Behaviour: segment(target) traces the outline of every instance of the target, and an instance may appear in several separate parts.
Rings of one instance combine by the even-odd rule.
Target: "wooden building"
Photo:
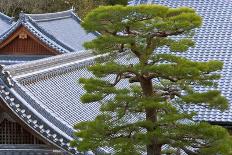
[[[83,50],[83,43],[91,40],[96,37],[97,33],[86,33],[84,29],[80,25],[81,21],[75,14],[72,9],[67,11],[53,13],[41,14],[27,14],[21,13],[18,22],[12,22],[12,19],[1,13],[2,21],[0,17],[0,21],[6,25],[2,25],[2,29],[0,24],[0,58],[6,56],[11,56],[15,59],[18,55],[20,58],[25,57],[29,59],[35,57],[33,58],[38,58],[73,52]]]
[[[79,35],[72,37],[76,29],[70,27],[75,23],[80,26],[76,16],[70,11],[60,12],[60,13],[40,15],[33,15],[21,14],[19,21],[15,23],[9,30],[1,35],[0,53],[6,53],[25,55],[29,54],[32,45],[37,47],[31,51],[31,54],[48,53],[52,55],[61,54],[56,56],[14,65],[4,66],[0,66],[0,154],[15,155],[21,154],[22,155],[65,155],[63,154],[78,155],[108,154],[113,150],[102,148],[86,152],[79,152],[77,148],[70,147],[70,141],[78,138],[73,135],[74,131],[73,125],[79,122],[93,120],[100,112],[98,103],[83,104],[80,98],[84,92],[83,86],[77,83],[78,79],[82,77],[89,78],[93,76],[86,68],[95,63],[95,59],[101,56],[93,56],[87,51],[72,52],[78,49],[78,47],[83,48],[80,44],[85,37]],[[186,6],[196,9],[199,14],[204,17],[204,24],[196,33],[194,37],[196,44],[195,48],[191,48],[185,56],[197,61],[205,61],[214,59],[223,61],[225,65],[221,73],[222,77],[219,82],[219,88],[229,101],[229,110],[222,112],[214,109],[210,109],[200,106],[194,106],[185,110],[189,112],[196,112],[195,121],[204,121],[232,128],[232,89],[231,85],[232,65],[232,44],[231,40],[232,32],[231,12],[232,3],[228,3],[223,0],[164,0],[134,0],[132,4],[137,5],[141,3],[155,3],[173,7]],[[12,48],[11,44],[17,45],[32,42],[31,45],[10,50]],[[122,57],[121,61],[134,61],[127,58]],[[64,20],[71,25],[65,29]],[[124,81],[119,86],[129,84]],[[77,29],[84,30],[76,26]],[[78,36],[81,40],[77,41]],[[64,33],[66,31],[71,33]]]

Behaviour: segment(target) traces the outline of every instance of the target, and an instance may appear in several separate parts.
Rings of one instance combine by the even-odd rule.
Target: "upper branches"
[[[97,9],[88,15],[85,19],[83,25],[87,31],[98,31],[102,33],[102,37],[100,37],[90,43],[86,44],[86,48],[93,48],[99,52],[109,52],[113,50],[120,50],[122,47],[126,49],[130,49],[139,58],[143,57],[141,53],[145,50],[154,51],[156,48],[167,45],[170,45],[170,38],[168,43],[163,39],[171,36],[182,35],[187,36],[185,35],[197,28],[201,25],[201,17],[197,15],[193,9],[185,8],[181,8],[171,9],[167,7],[156,5],[139,5],[141,6],[129,7],[118,6],[110,7],[101,7]],[[191,47],[193,44],[185,44],[186,47]],[[185,51],[189,48],[185,48],[184,51]],[[159,41],[156,39],[159,38]]]

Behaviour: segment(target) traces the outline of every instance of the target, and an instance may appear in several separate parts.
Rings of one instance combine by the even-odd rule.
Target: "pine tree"
[[[120,60],[112,60],[102,63],[98,63],[88,68],[95,76],[88,79],[83,78],[79,81],[84,85],[86,92],[81,98],[83,103],[97,102],[101,103],[101,113],[95,120],[81,123],[75,125],[76,133],[74,134],[82,140],[78,141],[73,141],[72,145],[77,147],[80,151],[93,150],[102,147],[107,147],[112,149],[114,154],[123,155],[128,155],[145,154],[149,155],[172,154],[178,154],[184,152],[190,155],[200,154],[203,155],[216,154],[227,155],[232,154],[232,143],[231,138],[226,129],[222,127],[210,124],[206,122],[195,122],[193,118],[197,113],[186,111],[187,107],[191,105],[203,106],[201,108],[210,108],[219,109],[222,111],[228,109],[228,102],[216,88],[216,82],[221,76],[217,73],[223,68],[223,63],[219,61],[197,62],[180,56],[182,52],[186,52],[190,48],[194,48],[194,42],[192,38],[195,30],[201,26],[202,20],[200,16],[192,9],[186,7],[176,8],[169,8],[165,6],[155,5],[125,6],[121,6],[117,5],[100,7],[88,14],[84,20],[83,27],[90,32],[98,31],[102,33],[98,38],[85,44],[86,49],[93,49],[96,54],[115,53],[121,53],[125,51],[131,59],[126,63],[120,63]],[[196,87],[215,88],[215,89],[206,89],[202,92],[198,91]],[[161,47],[169,47],[164,52],[158,52]],[[130,85],[124,88],[117,86],[122,83]],[[109,77],[114,77],[115,79],[111,81]]]

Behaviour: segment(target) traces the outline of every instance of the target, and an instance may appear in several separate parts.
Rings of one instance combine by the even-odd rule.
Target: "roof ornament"
[[[5,71],[4,69],[4,65],[0,65],[0,76],[6,85],[10,88],[12,88],[14,85],[14,83],[11,75],[9,71]]]
[[[25,14],[22,10],[19,15],[19,19],[22,21],[25,21],[26,19],[26,18]]]
[[[73,11],[75,11],[75,7],[73,5],[71,8],[71,11],[75,12]]]
[[[12,23],[17,20],[16,19],[15,17],[11,17],[11,23]]]
[[[1,64],[0,65],[0,72],[2,75],[5,65]]]

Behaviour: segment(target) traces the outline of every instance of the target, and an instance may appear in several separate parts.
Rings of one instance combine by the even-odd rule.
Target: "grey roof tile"
[[[230,109],[222,113],[217,110],[211,110],[200,107],[194,106],[190,107],[188,111],[200,111],[198,117],[197,115],[196,120],[202,120],[214,122],[226,122],[224,123],[232,122],[232,84],[231,86],[232,66],[231,64],[232,60],[232,24],[231,20],[232,12],[232,2],[225,0],[200,0],[174,0],[134,0],[134,5],[141,4],[146,4],[151,3],[165,5],[171,7],[178,7],[185,6],[193,8],[203,17],[203,24],[201,28],[197,30],[194,38],[196,42],[196,46],[188,51],[190,52],[182,55],[188,58],[198,61],[219,60],[224,62],[224,67],[222,71],[221,70],[222,77],[219,81],[219,89],[222,91],[223,95],[227,97],[230,103]],[[200,88],[199,90],[205,90]],[[160,51],[164,51],[164,49]]]
[[[185,56],[194,60],[203,61],[214,59],[223,60],[225,64],[222,73],[223,77],[219,82],[219,87],[224,95],[230,100],[232,99],[231,91],[232,87],[230,83],[232,74],[231,55],[232,46],[231,42],[232,30],[232,23],[228,21],[231,14],[230,8],[232,8],[232,3],[225,3],[221,0],[216,2],[212,0],[204,1],[192,0],[184,1],[182,0],[172,1],[166,0],[168,1],[157,1],[155,3],[167,5],[174,7],[179,6],[187,6],[196,8],[200,15],[204,16],[204,25],[197,32],[195,38],[196,42],[196,47],[190,50]],[[77,68],[73,70],[68,67],[62,67],[58,69],[53,74],[50,70],[43,78],[35,80],[31,80],[31,77],[24,77],[24,82],[28,78],[31,82],[24,84],[25,88],[35,97],[56,116],[67,122],[67,124],[72,125],[80,121],[91,119],[98,114],[99,110],[98,109],[99,105],[95,104],[83,105],[80,101],[80,97],[84,92],[82,86],[77,83],[77,79],[81,77],[91,77],[92,75],[84,68]],[[228,122],[232,122],[232,107],[227,111],[223,113],[217,110],[210,110],[197,106],[193,106],[188,109],[191,111],[199,111],[199,115],[195,119],[201,120],[221,122],[225,121]],[[37,20],[41,20],[41,17],[33,17]],[[47,17],[46,20],[52,20],[49,18]],[[94,110],[91,113],[89,109]],[[58,18],[53,16],[52,18]],[[70,68],[74,67],[74,65]]]
[[[81,26],[81,20],[77,17],[73,11],[74,10],[70,10],[66,11],[54,13],[40,14],[27,14],[21,13],[20,16],[19,20],[7,29],[4,33],[0,34],[0,43],[4,41],[6,39],[20,26],[24,26],[40,40],[47,45],[58,52],[62,54],[63,53],[67,53],[72,52],[79,51],[84,49],[83,44],[85,42],[89,41],[93,39],[98,35],[100,35],[96,32],[97,33],[86,33],[84,29]],[[0,22],[1,22],[1,18],[0,17]],[[0,24],[0,29],[1,27],[1,23]]]
[[[11,18],[4,14],[0,12],[0,34],[1,34],[10,28],[13,22],[12,18]]]
[[[83,43],[87,41],[89,41],[95,38],[96,38],[97,33],[86,33],[86,32],[82,26],[80,25],[81,21],[79,17],[77,17],[73,11],[74,10],[70,10],[66,11],[54,13],[40,14],[25,14],[36,23],[39,27],[58,40],[63,43],[67,45],[72,49],[75,51],[81,50],[85,49],[83,47]]]
[[[57,62],[56,56],[54,60],[50,59],[37,61],[37,63],[30,63],[19,65],[9,66],[5,69],[10,71],[13,75],[13,78],[19,85],[24,90],[21,95],[27,100],[32,102],[27,102],[33,104],[35,109],[44,110],[40,113],[49,120],[53,126],[55,126],[61,130],[70,128],[74,124],[81,121],[93,119],[99,112],[99,103],[81,104],[80,97],[84,92],[83,87],[77,82],[80,77],[92,77],[91,73],[87,71],[86,67],[94,63],[94,58],[83,58],[80,60],[71,59],[71,56],[64,55],[59,57],[60,60],[67,58],[64,62],[56,63],[51,62]],[[225,113],[215,109],[211,110],[196,106],[189,107],[188,111],[197,111],[198,113],[196,120],[201,120],[213,122],[232,124],[232,87],[231,83],[232,69],[232,27],[231,16],[232,4],[230,1],[220,0],[200,0],[155,0],[154,3],[167,5],[172,7],[183,6],[188,6],[196,9],[204,19],[203,25],[197,32],[194,38],[196,41],[196,47],[189,50],[189,52],[183,55],[194,60],[205,61],[215,59],[223,61],[225,64],[223,70],[221,71],[222,77],[219,81],[219,87],[224,95],[230,100],[230,108]],[[19,73],[22,68],[26,73],[23,75],[13,71],[18,70]],[[120,62],[125,63],[130,63],[122,56]],[[127,86],[125,82],[120,83],[120,87]],[[72,131],[68,130],[64,130],[68,136]],[[35,68],[34,66],[43,64],[41,68]],[[42,20],[38,15],[35,20]],[[46,17],[46,20],[51,20],[51,17]],[[168,49],[161,49],[161,52],[163,52]],[[199,88],[200,92],[205,89]],[[57,18],[56,16],[52,16],[52,18]],[[25,66],[29,66],[29,68],[25,68]]]

